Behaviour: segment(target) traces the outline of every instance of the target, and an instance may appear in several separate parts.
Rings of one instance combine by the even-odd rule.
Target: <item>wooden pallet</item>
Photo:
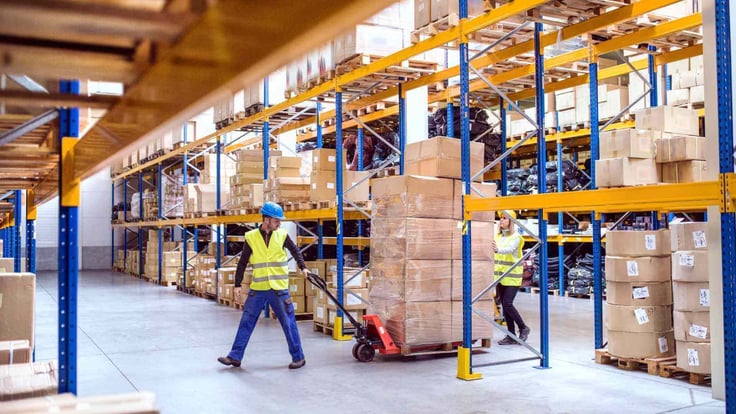
[[[192,287],[185,287],[177,284],[177,290],[189,294],[194,294],[194,288]]]
[[[656,358],[624,358],[613,356],[605,349],[600,349],[596,351],[595,357],[596,363],[610,365],[616,364],[619,369],[627,370],[631,371],[636,370],[643,370],[645,367],[647,373],[653,375],[660,375],[663,366],[670,364],[674,364],[676,360],[675,356]]]
[[[234,301],[230,299],[222,298],[218,298],[218,304],[219,304],[231,307]]]
[[[332,336],[334,331],[334,326],[318,322],[313,322],[313,331],[317,332],[321,332],[327,335]],[[349,326],[345,326],[343,334],[352,334],[355,330]]]
[[[203,292],[193,291],[194,296],[206,299],[214,300],[217,297],[214,295],[209,293]]]
[[[560,296],[560,292],[559,289],[550,289],[552,290],[548,290],[548,294],[554,296]],[[541,288],[537,287],[531,287],[530,289],[531,293],[536,294],[540,294],[541,290]]]
[[[244,305],[243,303],[238,303],[234,301],[233,300],[229,306],[235,309],[243,311]]]
[[[667,378],[674,378],[688,380],[690,384],[699,385],[711,385],[711,374],[703,374],[690,372],[686,370],[676,366],[676,361],[672,361],[661,365],[660,370],[660,376]]]

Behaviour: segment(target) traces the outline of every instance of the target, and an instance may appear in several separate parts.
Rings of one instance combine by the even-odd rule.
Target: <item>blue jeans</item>
[[[288,290],[274,290],[258,291],[250,290],[246,299],[241,319],[232,348],[227,357],[241,362],[248,342],[266,302],[268,302],[276,315],[281,325],[288,343],[289,351],[294,362],[304,359],[293,305],[290,298]]]

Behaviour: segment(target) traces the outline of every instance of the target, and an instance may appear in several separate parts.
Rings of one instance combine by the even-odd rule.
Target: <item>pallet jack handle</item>
[[[310,283],[326,294],[330,300],[332,300],[335,304],[347,317],[356,330],[356,332],[360,332],[364,329],[363,325],[356,320],[344,307],[329,290],[325,281],[318,275],[309,271],[306,276]]]

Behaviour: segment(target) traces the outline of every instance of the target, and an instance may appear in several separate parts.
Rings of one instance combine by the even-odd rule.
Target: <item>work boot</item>
[[[514,339],[507,335],[503,339],[498,342],[498,345],[514,345],[518,343],[514,340]]]
[[[290,363],[288,367],[290,369],[298,369],[304,366],[306,362],[305,359],[301,359],[301,360]]]
[[[241,366],[241,362],[233,359],[227,356],[223,357],[218,357],[217,361],[224,365],[236,367],[240,367]]]
[[[523,341],[526,342],[530,333],[530,328],[527,326],[526,326],[520,330],[519,338]]]

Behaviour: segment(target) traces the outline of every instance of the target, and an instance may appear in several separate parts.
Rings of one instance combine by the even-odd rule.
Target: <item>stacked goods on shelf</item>
[[[32,349],[34,345],[35,311],[36,276],[31,273],[0,273],[0,293],[3,301],[0,307],[0,341],[10,341],[23,340],[28,341]]]
[[[182,181],[181,169],[178,169],[173,176],[163,175],[163,179],[161,185],[161,189],[163,197],[163,205],[161,209],[161,215],[165,217],[182,217],[184,209],[184,197]]]
[[[704,80],[703,55],[668,64],[668,73],[671,73],[671,89],[666,91],[667,104],[675,106],[686,106],[690,105],[694,106],[703,105],[704,101]]]
[[[216,184],[217,180],[217,154],[203,154],[203,167],[200,173],[200,178],[199,182],[202,184]],[[236,163],[228,156],[221,154],[220,157],[220,174],[221,190],[223,193],[229,191],[229,177],[235,175],[236,171]]]
[[[128,249],[127,256],[125,266],[125,271],[130,274],[134,275],[138,275],[140,270],[139,265],[139,251],[136,249]]]
[[[699,136],[699,123],[697,111],[685,108],[667,107],[659,107],[637,111],[637,126],[641,122],[642,126],[653,130],[655,135],[656,153],[656,161],[661,166],[662,174],[662,181],[668,183],[682,183],[704,181],[706,177],[706,169],[705,152],[706,138]]]
[[[368,307],[368,276],[367,271],[359,268],[352,268],[347,266],[343,268],[343,281],[344,285],[342,303],[346,310],[348,310],[357,321],[361,321]],[[337,307],[322,291],[316,291],[314,300],[315,308],[318,306],[326,309],[326,319],[325,323],[329,326],[334,326],[335,317],[337,316]],[[332,266],[327,279],[330,292],[333,296],[337,297],[337,277],[336,266]]]
[[[263,179],[265,166],[264,161],[264,154],[262,150],[239,150],[233,153],[236,158],[235,171],[235,175],[230,177],[230,182],[231,200],[230,209],[236,209],[259,208],[263,203],[264,183]],[[282,153],[279,151],[270,151],[270,154],[276,156]]]
[[[156,191],[145,189],[143,195],[143,219],[148,220],[155,220],[158,215],[158,202],[157,195]]]
[[[289,277],[289,294],[296,314],[305,314],[312,313],[313,301],[313,292],[311,288],[311,285],[302,275],[295,272],[290,272]]]
[[[57,365],[55,361],[47,361],[43,362],[35,362],[5,365],[0,365],[0,401],[20,400],[26,398],[39,397],[56,394],[58,389]],[[3,408],[2,412],[6,412]]]
[[[234,288],[236,267],[221,267],[216,271],[218,282],[218,298],[232,301],[235,299],[234,294]]]
[[[122,271],[125,267],[125,251],[122,249],[118,249],[116,253],[116,257],[114,263],[114,269]]]
[[[163,255],[161,259],[161,282],[177,282],[177,271],[182,265],[182,252],[173,250],[178,246],[178,242],[163,242],[162,249]],[[149,279],[158,280],[158,254],[159,250],[158,243],[158,230],[149,230],[148,235],[148,241],[146,245],[144,268],[144,276]]]
[[[303,152],[303,159],[311,154],[310,161],[311,166],[310,183],[310,201],[336,201],[336,154],[335,149],[316,149]],[[343,182],[344,200],[354,202],[363,202],[368,201],[370,192],[370,186],[369,182],[370,172],[364,171],[348,171],[343,164]],[[347,158],[344,151],[343,159]]]
[[[269,157],[268,174],[269,178],[264,183],[264,201],[271,201],[279,203],[309,201],[310,195],[310,182],[309,178],[301,176],[301,167],[302,157],[272,156]]]
[[[152,191],[146,191],[145,189],[143,193],[133,193],[130,203],[130,217],[137,219],[141,219],[145,217],[141,217],[141,202],[145,208],[146,203],[156,203],[156,193]],[[145,215],[145,209],[144,212]]]
[[[215,267],[216,265],[216,259],[215,257],[203,254],[199,254],[195,258],[192,271],[188,272],[188,278],[193,278],[194,282],[194,289],[196,293],[202,294],[215,295],[216,291],[215,281],[217,274]]]
[[[426,26],[433,22],[448,20],[447,24],[452,26],[457,25],[459,18],[458,2],[451,0],[416,0],[414,3],[414,25],[416,29]],[[484,12],[485,3],[481,0],[471,0],[467,2],[468,12],[468,17],[474,17]]]
[[[405,174],[462,179],[461,170],[461,140],[454,138],[439,136],[407,145],[405,152]],[[470,167],[471,175],[480,171],[484,165],[484,143],[470,142]],[[477,177],[475,181],[480,181],[483,177]]]
[[[241,283],[241,289],[239,295],[234,293],[234,302],[239,305],[243,305],[247,297],[252,279],[252,267],[249,267],[245,270],[243,279]],[[233,284],[234,282],[234,274],[233,276]]]
[[[656,152],[654,142],[656,133],[644,127],[639,125],[639,116],[637,116],[637,129],[626,129],[601,132],[600,137],[600,159],[595,161],[596,175],[596,186],[603,188],[655,184],[660,181],[659,170],[655,161]]]
[[[669,356],[674,353],[674,339],[672,317],[672,289],[670,263],[670,230],[658,230],[656,231],[608,231],[606,238],[606,244],[607,322],[608,352],[612,355],[625,358],[644,358]]]
[[[677,366],[687,371],[702,374],[709,374],[711,370],[710,323],[710,301],[708,255],[707,223],[701,222],[692,223],[671,223],[672,267],[675,341],[677,341]]]
[[[264,94],[264,80],[260,81],[249,86],[244,89],[243,98],[243,107],[247,115],[251,115],[256,112],[262,110],[266,102]],[[285,98],[286,80],[286,70],[283,68],[271,73],[268,77],[268,104],[272,106],[283,102]]]
[[[328,314],[326,300],[324,293],[315,287],[309,282],[305,280],[305,295],[307,296],[306,300],[312,303],[307,303],[308,312],[313,313],[313,320],[318,323],[324,324],[328,324]],[[316,260],[314,261],[305,261],[306,268],[312,273],[327,281],[327,263],[323,260]]]

